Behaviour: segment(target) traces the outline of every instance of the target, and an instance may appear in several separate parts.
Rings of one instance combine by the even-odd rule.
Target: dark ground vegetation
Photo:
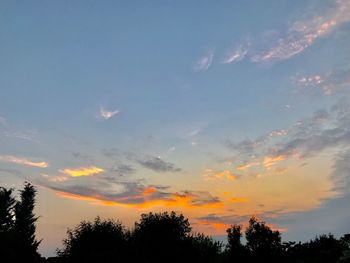
[[[206,235],[193,232],[189,220],[181,214],[170,212],[142,214],[140,220],[136,222],[133,229],[126,229],[120,221],[104,220],[98,217],[92,222],[82,221],[73,229],[67,230],[67,236],[63,243],[63,248],[57,251],[57,257],[43,258],[38,252],[38,245],[40,244],[35,235],[37,217],[34,213],[36,190],[30,183],[25,183],[23,190],[20,189],[18,201],[14,196],[14,190],[0,187],[0,263],[21,262],[35,263],[43,262],[76,263],[85,262],[90,263],[131,262],[156,263],[160,262],[225,263],[245,262],[270,263],[343,263],[350,262],[350,234],[345,235],[339,239],[330,234],[318,236],[314,239],[304,243],[298,242],[282,242],[280,233],[271,229],[266,223],[255,217],[250,218],[247,229],[243,229],[241,225],[233,224],[227,231],[227,246]]]

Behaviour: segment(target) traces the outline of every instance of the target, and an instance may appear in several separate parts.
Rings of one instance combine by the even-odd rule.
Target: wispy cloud
[[[36,167],[45,168],[49,166],[47,162],[36,162],[26,159],[27,158],[18,157],[10,155],[4,155],[0,156],[0,161],[12,163],[29,166]]]
[[[277,164],[277,163],[281,161],[286,160],[286,156],[282,155],[277,155],[279,156],[267,156],[264,158],[264,162],[263,163],[265,167],[265,168],[269,169],[273,166]]]
[[[111,118],[117,114],[121,113],[120,112],[119,110],[110,111],[105,109],[106,108],[102,107],[100,109],[99,117],[102,119],[107,120]]]
[[[197,62],[195,63],[194,67],[194,71],[197,72],[204,71],[208,70],[212,63],[214,55],[214,52],[212,51],[208,51],[207,54],[199,58]]]
[[[325,95],[331,95],[345,90],[350,88],[350,69],[336,69],[338,70],[333,70],[325,74],[320,74],[308,76],[301,76],[299,75],[293,78],[294,82],[300,87],[309,89],[311,91],[321,91]]]
[[[241,165],[237,166],[236,169],[239,170],[243,171],[249,169],[251,167],[257,166],[260,165],[260,162],[258,162],[254,161],[256,162],[251,162]]]
[[[33,139],[35,132],[31,131],[22,131],[18,130],[8,123],[10,122],[5,118],[1,116],[0,117],[0,134],[2,134],[7,137],[12,138],[23,140],[33,141]]]
[[[60,170],[62,173],[68,175],[72,177],[91,176],[104,172],[104,169],[94,166],[89,166],[87,167],[82,167],[74,169],[67,168],[65,169]]]
[[[205,180],[215,180],[222,179],[235,180],[241,176],[237,174],[236,174],[229,170],[226,170],[218,171],[210,169],[206,169],[203,176]]]
[[[245,58],[246,55],[248,54],[249,46],[248,44],[244,45],[245,44],[242,44],[237,47],[233,49],[229,52],[227,52],[227,54],[223,60],[222,63],[225,64],[230,64],[238,62]]]
[[[327,12],[322,16],[313,16],[308,19],[301,21],[297,21],[289,28],[287,36],[279,38],[277,43],[268,50],[256,55],[251,58],[252,62],[269,62],[288,59],[300,53],[310,46],[319,38],[329,33],[342,24],[350,21],[350,3],[346,0],[335,1],[335,7]]]

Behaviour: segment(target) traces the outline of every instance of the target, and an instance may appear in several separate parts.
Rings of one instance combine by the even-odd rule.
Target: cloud
[[[49,181],[54,182],[64,182],[70,179],[69,178],[69,177],[65,175],[49,176],[51,175],[44,174],[41,176]]]
[[[175,166],[174,164],[167,162],[163,161],[162,159],[158,157],[154,157],[150,156],[151,157],[145,157],[144,159],[138,160],[137,161],[140,165],[148,169],[152,170],[156,172],[177,172],[181,171],[181,169],[176,167]]]
[[[119,176],[123,176],[132,174],[136,171],[135,170],[132,166],[124,164],[121,164],[116,167],[111,169],[110,171],[117,174]]]
[[[208,225],[218,230],[225,230],[232,226],[233,225],[240,225],[244,227],[248,227],[248,220],[254,215],[234,215],[236,214],[230,215],[229,215],[207,214],[209,215],[196,218],[196,224],[203,225]],[[281,232],[287,232],[288,230],[289,229],[285,228],[278,227],[272,224],[266,224],[273,230],[277,230]],[[258,220],[262,220],[259,218],[269,218],[269,214],[270,210],[266,213],[262,213],[258,215],[253,216],[260,219]],[[279,215],[280,213],[276,210]]]
[[[289,28],[287,36],[279,38],[276,44],[268,50],[256,55],[251,58],[252,62],[268,62],[288,59],[302,52],[311,45],[318,39],[330,33],[339,26],[350,21],[350,3],[346,0],[335,1],[335,6],[331,8],[322,16],[313,16],[301,21],[297,21]]]
[[[282,155],[277,155],[279,156],[267,156],[264,158],[264,162],[263,163],[265,167],[265,168],[269,169],[273,166],[277,164],[277,163],[286,159],[286,156]]]
[[[344,194],[350,193],[349,192],[350,180],[350,147],[338,153],[334,158],[333,170],[331,176],[335,184],[335,190]]]
[[[33,139],[35,132],[31,131],[20,131],[12,127],[12,125],[10,125],[7,119],[1,116],[0,117],[0,135],[1,133],[5,136],[11,138],[19,139],[24,140],[33,141]]]
[[[59,171],[61,172],[72,177],[91,176],[104,172],[104,169],[94,166],[89,166],[87,167],[82,167],[74,169],[67,168]]]
[[[230,198],[229,201],[235,203],[244,203],[249,201],[249,200],[248,198],[236,197],[232,197],[234,198]]]
[[[113,111],[109,111],[105,109],[102,106],[100,109],[100,113],[99,117],[105,120],[107,120],[111,118],[117,114],[121,112],[118,110]]]
[[[212,214],[208,214],[208,215],[196,218],[196,222],[194,223],[201,225],[207,225],[213,227],[213,228],[221,231],[224,230],[228,229],[231,225],[236,224],[242,224],[248,221],[250,217],[245,215],[242,216],[238,215],[224,215]]]
[[[49,166],[47,162],[34,162],[30,160],[23,158],[10,155],[3,155],[1,156],[0,157],[0,161],[12,163],[29,166],[36,167],[45,168]]]
[[[213,51],[209,51],[207,54],[199,58],[199,59],[196,63],[194,67],[194,71],[197,72],[204,71],[208,70],[212,63],[214,55]]]
[[[321,91],[325,95],[332,95],[338,92],[350,87],[350,69],[340,69],[336,70],[333,70],[325,74],[321,75],[317,74],[312,76],[298,76],[293,80],[298,86],[311,91]]]
[[[137,182],[123,182],[115,183],[101,182],[87,185],[75,184],[70,184],[64,181],[59,183],[48,180],[48,178],[42,177],[41,181],[37,184],[55,191],[61,197],[79,200],[88,201],[96,205],[119,206],[124,206],[134,208],[147,208],[159,206],[164,207],[200,208],[221,208],[223,205],[218,197],[213,197],[210,193],[203,191],[193,191],[171,192],[166,191],[168,187],[152,185],[146,186]]]
[[[247,163],[243,165],[240,165],[236,167],[237,170],[241,170],[243,171],[249,169],[251,167],[252,167],[260,165],[260,162],[249,162],[251,163]]]
[[[226,56],[222,62],[224,64],[230,64],[238,62],[245,58],[245,57],[247,54],[249,49],[249,45],[244,45],[242,44],[237,47],[229,52],[228,52]]]
[[[218,171],[210,169],[206,169],[204,174],[203,176],[205,180],[216,180],[220,179],[225,178],[229,180],[235,180],[241,176],[237,174],[235,174],[229,170],[224,170]]]

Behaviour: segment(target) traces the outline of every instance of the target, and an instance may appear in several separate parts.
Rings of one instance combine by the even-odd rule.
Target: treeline
[[[233,225],[227,229],[227,244],[225,245],[209,236],[193,232],[189,220],[182,215],[174,212],[153,213],[143,214],[138,222],[136,222],[133,229],[127,229],[120,221],[110,220],[103,220],[98,217],[92,222],[82,221],[73,229],[67,230],[67,237],[63,241],[63,248],[57,251],[57,257],[46,259],[41,258],[37,252],[38,242],[35,237],[35,223],[37,219],[33,213],[36,192],[33,186],[27,183],[20,192],[20,200],[16,201],[12,196],[13,189],[0,188],[0,262],[54,262],[71,263],[86,262],[90,263],[135,262],[155,263],[162,262],[234,263],[244,262],[327,263],[341,263],[350,262],[350,235],[346,235],[339,239],[330,234],[319,236],[307,243],[282,242],[280,233],[272,229],[264,222],[253,216],[249,221],[246,230],[240,225]]]

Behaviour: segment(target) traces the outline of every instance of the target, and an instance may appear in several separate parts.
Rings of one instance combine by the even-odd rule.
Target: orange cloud
[[[281,161],[285,160],[286,158],[286,156],[284,155],[281,155],[277,156],[266,156],[264,159],[264,164],[265,168],[270,169],[270,167],[274,166],[276,164]]]
[[[6,156],[0,156],[0,161],[8,162],[13,163],[29,166],[36,167],[44,168],[48,167],[48,163],[44,162],[34,162],[27,159],[13,156],[9,155],[4,155]]]
[[[285,167],[277,167],[275,170],[275,172],[279,175],[284,174],[287,170],[289,168]]]
[[[230,198],[230,202],[238,203],[247,202],[250,200],[248,198],[234,197],[235,198]]]
[[[92,176],[92,175],[104,172],[105,171],[101,168],[94,166],[91,166],[87,167],[82,167],[75,169],[65,169],[61,170],[61,172],[72,177],[88,176]]]
[[[255,166],[260,165],[260,162],[250,162],[252,163],[243,164],[245,165],[240,165],[235,168],[238,170],[245,170],[251,167]]]
[[[228,224],[219,222],[215,222],[202,220],[203,221],[197,221],[196,224],[201,225],[205,225],[213,227],[214,229],[220,231],[220,232],[229,228],[232,225]]]
[[[170,207],[195,208],[222,208],[223,204],[219,200],[215,200],[208,202],[196,202],[196,199],[198,196],[191,194],[182,194],[176,193],[170,194],[169,198],[156,198],[151,196],[156,194],[158,191],[154,188],[150,187],[145,189],[142,195],[130,196],[120,198],[116,198],[116,200],[110,200],[103,196],[97,194],[87,195],[83,195],[77,194],[61,191],[56,191],[57,195],[61,197],[66,198],[77,200],[90,201],[95,205],[116,206],[120,206],[143,209],[157,206]],[[142,202],[138,201],[137,203],[130,203],[130,201],[140,199],[143,201]]]
[[[205,180],[215,180],[219,179],[224,178],[231,180],[233,180],[237,179],[238,176],[233,173],[229,170],[217,171],[215,171],[211,169],[206,169],[204,176]]]
[[[148,187],[144,189],[143,194],[146,196],[154,193],[157,192],[157,189],[153,187]]]

